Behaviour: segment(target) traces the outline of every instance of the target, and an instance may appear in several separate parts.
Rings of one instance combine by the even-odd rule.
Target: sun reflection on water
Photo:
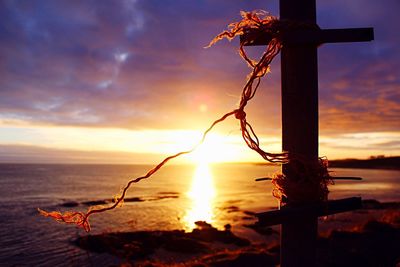
[[[207,162],[200,162],[197,166],[193,176],[192,182],[190,190],[187,194],[191,201],[191,205],[187,211],[184,220],[187,230],[191,230],[195,228],[195,221],[205,221],[208,223],[212,224],[214,219],[214,201],[216,194],[216,190],[210,168]]]

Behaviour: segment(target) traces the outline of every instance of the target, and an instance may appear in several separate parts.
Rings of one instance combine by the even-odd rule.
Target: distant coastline
[[[396,170],[400,170],[400,156],[388,157],[379,156],[375,157],[371,157],[367,159],[355,159],[351,158],[347,159],[329,160],[329,168],[347,168],[370,169]],[[3,165],[79,165],[86,166],[114,165],[116,166],[121,165],[132,166],[136,165],[149,166],[154,166],[150,163],[126,163],[122,161],[120,162],[110,162],[106,163],[100,162],[87,162],[83,161],[77,162],[61,161],[63,160],[52,162],[54,161],[36,161],[38,162],[30,161],[2,161],[0,156],[0,166]],[[216,162],[210,164],[221,165],[247,165],[249,164],[258,166],[268,166],[279,167],[279,164],[277,164],[266,162]],[[177,163],[168,164],[172,166],[183,165],[192,165],[195,163],[187,163],[177,162]]]
[[[400,170],[400,156],[389,157],[381,156],[371,157],[368,159],[349,159],[329,160],[329,168],[350,168],[371,169],[377,169],[396,170]],[[271,163],[253,163],[256,165],[266,165],[277,166]]]
[[[374,169],[381,169],[400,170],[400,156],[392,157],[387,157],[380,156],[376,157],[372,157],[368,159],[350,159],[334,160],[330,160],[329,163],[329,167],[338,168],[351,168]]]

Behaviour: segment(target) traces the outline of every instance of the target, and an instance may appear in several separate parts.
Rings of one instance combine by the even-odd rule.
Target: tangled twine
[[[315,161],[305,160],[291,154],[290,159],[290,169],[288,170],[291,174],[289,180],[288,177],[281,173],[275,175],[272,180],[274,187],[272,194],[276,198],[283,204],[303,204],[319,202],[323,202],[327,200],[329,191],[327,186],[334,183],[328,171],[328,160],[322,157]]]
[[[240,46],[239,51],[240,55],[248,64],[252,70],[242,91],[239,107],[225,114],[213,122],[203,134],[201,140],[192,149],[180,152],[167,157],[144,175],[130,180],[123,189],[120,195],[115,198],[114,204],[108,207],[100,206],[90,207],[86,213],[82,212],[66,212],[62,213],[57,211],[49,212],[39,209],[40,214],[46,217],[50,217],[59,222],[70,224],[75,224],[88,232],[90,231],[89,217],[94,214],[104,212],[115,208],[121,206],[128,190],[132,185],[150,177],[169,161],[182,155],[191,153],[204,141],[208,134],[215,126],[229,117],[233,116],[240,121],[241,132],[244,140],[248,147],[256,152],[265,160],[272,163],[285,164],[294,159],[303,165],[301,160],[295,158],[287,152],[277,153],[272,153],[264,151],[260,146],[259,140],[253,128],[246,118],[245,108],[248,103],[255,95],[261,81],[261,78],[269,72],[271,63],[274,58],[280,51],[282,47],[281,33],[283,29],[287,28],[287,24],[281,22],[276,17],[270,16],[264,11],[259,11],[247,12],[241,11],[242,20],[229,25],[228,30],[224,31],[215,37],[210,43],[207,48],[225,38],[229,40],[255,30],[259,32],[266,33],[271,37],[266,49],[258,61],[252,59],[247,56],[243,42]],[[318,199],[325,199],[327,195],[327,167],[324,160],[315,168],[306,168],[299,182],[304,181],[312,181],[319,190]],[[274,196],[280,199],[287,198],[294,198],[295,193],[293,188],[298,185],[289,182],[283,174],[277,176],[273,181],[275,188],[273,192]],[[319,178],[314,181],[315,177]]]

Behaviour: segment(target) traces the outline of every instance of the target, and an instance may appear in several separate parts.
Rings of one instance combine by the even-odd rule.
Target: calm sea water
[[[72,241],[80,235],[87,235],[84,231],[73,226],[65,226],[38,215],[37,208],[48,210],[85,210],[89,207],[85,202],[91,201],[108,200],[117,194],[128,179],[144,174],[151,166],[139,165],[51,165],[1,164],[0,172],[0,266],[88,266],[100,264],[104,266],[121,263],[118,259],[106,254],[88,253],[74,246]],[[260,211],[276,207],[277,203],[271,195],[272,188],[270,182],[255,182],[254,178],[272,175],[278,168],[246,164],[223,164],[225,165],[177,166],[167,166],[151,178],[133,186],[126,197],[135,198],[141,202],[128,202],[121,208],[91,217],[92,234],[114,231],[192,229],[196,220],[205,220],[220,228],[228,222],[240,233],[243,214],[234,211],[241,210]],[[400,201],[400,171],[349,169],[333,169],[335,176],[362,176],[364,181],[341,181],[330,187],[330,198],[338,198],[354,196],[361,196],[366,199],[372,198],[381,201]],[[68,208],[64,206],[73,203],[78,206]]]

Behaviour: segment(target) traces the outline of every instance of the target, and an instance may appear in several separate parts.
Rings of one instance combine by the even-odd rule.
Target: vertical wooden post
[[[282,166],[282,171],[291,185],[296,184],[296,190],[304,192],[297,192],[301,197],[297,201],[294,194],[280,203],[288,207],[284,211],[262,214],[260,218],[266,226],[283,221],[281,227],[281,267],[302,266],[312,267],[316,265],[316,246],[318,230],[318,211],[321,204],[319,197],[320,192],[312,192],[307,183],[295,183],[302,180],[297,170],[300,164],[313,164],[305,168],[315,168],[318,163],[318,80],[317,45],[324,43],[349,42],[357,42],[370,41],[374,39],[373,28],[333,29],[320,30],[316,23],[316,0],[280,0],[280,20],[291,24],[282,34],[283,46],[281,52],[282,116],[282,149],[298,159]],[[247,46],[267,45],[270,41],[272,35],[261,30],[256,37],[248,33],[241,36],[241,43]],[[334,212],[344,211],[348,208],[355,208],[361,205],[361,199],[347,200],[340,202],[340,208],[336,210],[332,207]],[[308,210],[309,212],[299,212]]]
[[[284,151],[288,151],[312,161],[318,159],[318,81],[317,58],[317,44],[309,43],[303,44],[284,44],[281,53],[282,106],[282,145]],[[281,267],[296,266],[315,266],[316,262],[317,217],[304,217],[294,221],[283,223],[281,227]],[[316,23],[316,5],[315,0],[280,0],[280,19],[296,22]],[[288,179],[296,179],[296,175],[292,170],[291,164],[287,164],[281,169]],[[290,203],[289,206],[296,206],[296,203]]]

